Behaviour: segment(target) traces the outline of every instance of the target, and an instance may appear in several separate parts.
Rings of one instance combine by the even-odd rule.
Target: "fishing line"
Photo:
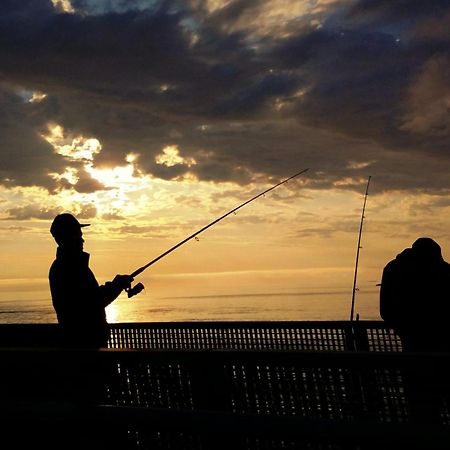
[[[143,266],[134,271],[130,276],[134,278],[140,274],[145,270],[190,240],[194,238],[198,240],[197,236],[206,230],[231,214],[236,213],[236,211],[260,197],[273,190],[292,179],[310,170],[307,168],[278,183],[262,192],[229,211],[205,226],[200,229],[183,240],[158,256]],[[141,282],[135,286],[127,290],[128,294],[128,297],[135,295],[145,289]]]

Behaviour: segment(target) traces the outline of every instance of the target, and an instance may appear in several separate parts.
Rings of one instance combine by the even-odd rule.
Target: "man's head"
[[[51,233],[58,245],[76,250],[82,250],[84,241],[82,237],[82,233],[81,228],[91,225],[89,224],[80,224],[78,220],[71,214],[67,213],[63,213],[56,216],[53,221],[50,230]]]
[[[426,237],[420,237],[412,244],[412,248],[418,257],[425,261],[434,262],[439,262],[443,260],[441,251],[441,247],[433,239]]]

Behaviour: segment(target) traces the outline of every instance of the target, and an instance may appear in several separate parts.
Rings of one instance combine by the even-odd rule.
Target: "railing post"
[[[352,328],[354,343],[354,350],[359,351],[369,351],[369,343],[367,331],[367,328],[358,321],[354,321],[351,328]]]
[[[230,362],[228,354],[224,355],[220,354],[208,355],[205,359],[205,352],[203,351],[191,360],[189,365],[194,409],[198,411],[232,412],[231,389],[231,378],[228,373]],[[202,446],[203,450],[228,450],[233,449],[238,450],[242,448],[240,444],[243,437],[235,433],[229,433],[225,426],[221,431],[205,429],[201,436]]]
[[[191,378],[191,383],[194,409],[199,410],[231,411],[231,401],[230,380],[226,372],[227,368],[220,354],[205,358],[203,353],[192,359],[189,365],[189,370]]]

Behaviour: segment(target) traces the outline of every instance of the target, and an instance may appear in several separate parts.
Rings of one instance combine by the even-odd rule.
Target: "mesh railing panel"
[[[402,345],[400,337],[394,333],[395,332],[391,329],[383,327],[372,328],[369,323],[366,330],[369,347],[368,351],[387,352],[397,352],[402,351]]]
[[[109,347],[114,348],[186,349],[198,350],[207,349],[252,350],[299,350],[322,351],[342,351],[350,349],[348,339],[351,328],[348,322],[250,322],[230,323],[216,322],[214,323],[182,323],[162,324],[158,323],[128,324],[114,324],[110,325],[111,333]]]
[[[402,351],[401,339],[381,321],[360,321],[351,323],[347,321],[275,322],[185,322],[163,323],[110,323],[110,333],[109,348],[180,350],[198,350],[217,349],[240,350],[274,350],[279,351],[290,350],[313,351],[348,351],[357,350],[379,352],[395,352]],[[2,324],[0,328],[0,347],[46,347],[57,346],[61,339],[58,333],[58,324]],[[83,332],[81,324],[79,333]]]
[[[193,398],[189,373],[184,366],[176,362],[169,364],[153,364],[149,362],[142,361],[120,362],[108,373],[108,379],[105,402],[117,406],[148,407],[164,408],[193,409]]]
[[[114,376],[110,380],[107,401],[114,405],[129,406],[175,408],[194,410],[217,409],[235,414],[247,414],[303,417],[331,421],[344,421],[367,420],[388,424],[401,424],[410,422],[411,401],[420,401],[423,408],[429,402],[439,403],[439,422],[450,426],[448,407],[449,383],[445,376],[444,365],[426,367],[427,375],[408,360],[380,359],[371,359],[362,354],[345,352],[332,354],[325,352],[322,360],[318,354],[309,353],[295,354],[290,353],[228,352],[221,353],[176,353],[175,361],[168,363],[159,352],[146,357],[138,357],[138,361],[127,358],[115,365]],[[429,358],[417,358],[424,363],[437,361]],[[418,386],[426,390],[426,394],[421,394]]]

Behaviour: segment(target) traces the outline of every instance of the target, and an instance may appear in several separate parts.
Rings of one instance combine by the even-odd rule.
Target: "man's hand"
[[[113,280],[113,284],[123,290],[125,289],[129,289],[131,286],[132,281],[133,283],[134,278],[129,275],[116,275]]]

